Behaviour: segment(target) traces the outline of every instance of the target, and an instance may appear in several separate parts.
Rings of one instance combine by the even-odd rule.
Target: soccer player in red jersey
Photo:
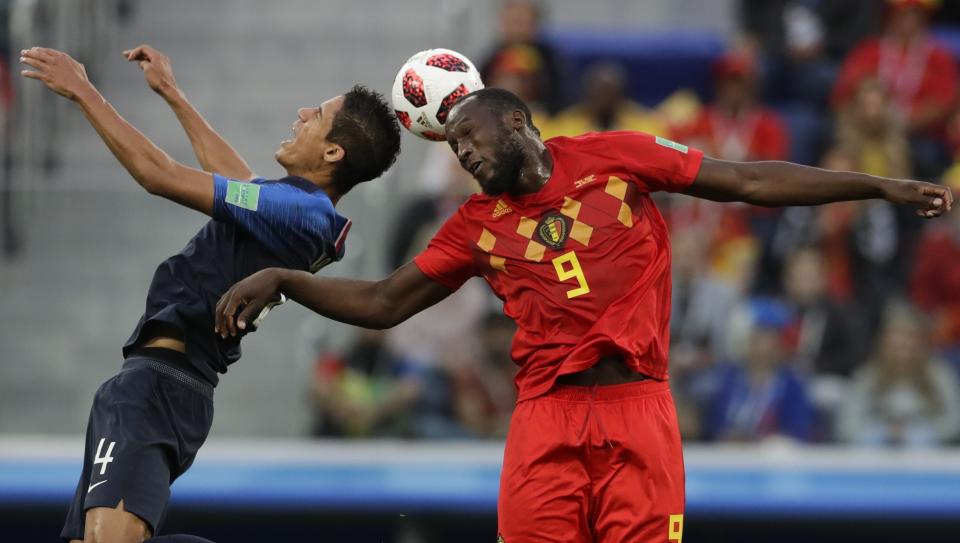
[[[504,312],[518,324],[511,357],[520,366],[516,379],[519,395],[505,449],[498,507],[499,538],[506,543],[551,542],[673,542],[683,538],[684,476],[679,430],[667,380],[670,301],[670,253],[667,229],[649,194],[655,191],[674,191],[718,201],[741,201],[765,206],[812,205],[842,200],[880,198],[917,207],[921,217],[936,217],[951,207],[952,195],[946,188],[922,182],[879,178],[857,173],[839,173],[782,162],[725,162],[704,157],[701,152],[661,138],[634,132],[615,132],[541,141],[526,104],[506,90],[491,88],[472,93],[453,108],[446,126],[447,143],[484,189],[461,206],[418,257],[381,281],[323,278],[296,271],[269,268],[240,282],[222,297],[217,308],[217,331],[232,336],[280,292],[324,316],[363,327],[389,328],[453,293],[471,276],[481,276],[504,302]]]

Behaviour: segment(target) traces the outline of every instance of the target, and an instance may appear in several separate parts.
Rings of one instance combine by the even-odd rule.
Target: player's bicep
[[[744,171],[744,163],[725,161],[704,157],[698,173],[692,184],[680,192],[691,196],[721,202],[735,201],[742,200],[746,191],[747,177]]]
[[[378,297],[385,310],[390,314],[392,325],[399,324],[414,315],[438,303],[454,292],[449,288],[430,278],[414,262],[409,262],[396,270],[378,285]]]
[[[176,164],[173,169],[166,177],[151,185],[150,192],[190,208],[201,212],[209,216],[213,216],[214,208],[215,187],[212,176],[208,173],[198,169]]]

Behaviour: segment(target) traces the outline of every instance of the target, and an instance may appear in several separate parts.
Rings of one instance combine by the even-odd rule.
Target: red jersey
[[[622,354],[630,368],[659,380],[666,379],[671,299],[669,239],[666,226],[648,193],[660,190],[679,191],[691,185],[699,170],[703,153],[664,139],[637,132],[612,132],[550,139],[545,143],[554,161],[552,176],[538,192],[519,196],[472,195],[444,225],[414,262],[429,278],[455,291],[471,276],[482,276],[504,304],[504,312],[518,324],[510,355],[520,367],[516,379],[520,401],[547,393],[558,376],[587,369],[605,355]]]

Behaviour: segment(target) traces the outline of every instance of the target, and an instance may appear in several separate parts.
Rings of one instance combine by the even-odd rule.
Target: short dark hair
[[[345,99],[342,107],[335,116],[327,139],[343,147],[345,155],[338,165],[333,176],[333,185],[340,194],[345,194],[357,184],[380,177],[395,161],[400,151],[400,127],[393,111],[382,95],[361,85],[356,85],[344,95]]]
[[[502,88],[492,87],[488,87],[470,93],[467,97],[476,101],[481,104],[493,113],[502,115],[512,111],[519,110],[523,112],[527,120],[527,126],[539,135],[540,131],[533,123],[531,110],[521,98],[512,92]]]

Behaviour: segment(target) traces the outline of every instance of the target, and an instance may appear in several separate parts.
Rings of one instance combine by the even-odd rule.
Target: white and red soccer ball
[[[397,74],[392,91],[392,102],[397,118],[404,127],[414,134],[428,140],[445,141],[443,126],[454,104],[469,93],[484,88],[479,73],[467,56],[448,49],[431,49],[419,52],[406,61]]]

